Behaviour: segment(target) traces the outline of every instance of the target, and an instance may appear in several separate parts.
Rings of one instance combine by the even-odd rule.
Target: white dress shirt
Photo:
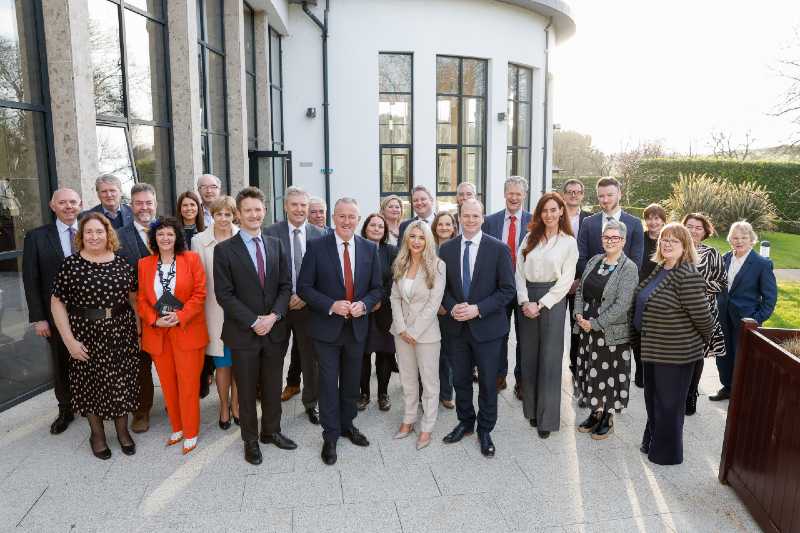
[[[464,280],[463,263],[464,253],[466,246],[465,241],[470,240],[471,241],[469,262],[470,274],[470,280],[474,279],[476,257],[477,257],[479,247],[482,236],[482,231],[478,231],[472,239],[467,239],[462,233],[461,250],[459,263],[461,266],[461,279]]]
[[[510,218],[513,214],[516,218],[515,222],[517,242],[519,243],[520,236],[523,235],[525,230],[521,227],[521,219],[522,209],[518,210],[517,213],[511,213],[507,208],[505,211],[504,221],[502,231],[502,242],[507,244],[510,225]]]
[[[432,211],[430,215],[429,216],[424,218],[417,215],[415,215],[414,219],[417,220],[421,220],[425,221],[428,225],[432,227],[433,222],[436,216],[436,213]]]
[[[570,217],[570,221],[572,232],[573,230],[573,235],[577,237],[579,231],[580,223],[580,213],[581,215],[580,209],[576,214],[576,215]]]
[[[575,278],[576,266],[578,255],[577,242],[575,238],[560,232],[557,236],[537,245],[523,258],[522,251],[527,245],[528,234],[518,249],[515,278],[516,278],[517,297],[519,305],[529,302],[527,282],[556,282],[545,295],[539,299],[539,303],[550,309],[567,295]]]
[[[343,281],[345,276],[344,263],[344,240],[335,232],[335,236],[337,247],[337,251],[340,262],[340,267],[342,271]],[[355,237],[353,236],[349,241],[348,250],[349,258],[350,256],[351,271],[354,287],[355,285],[355,268],[356,264],[355,259]]]
[[[164,291],[159,278],[158,272],[155,273],[154,280],[154,288],[156,299],[157,300],[162,296]],[[163,276],[166,280],[172,267],[172,264],[162,264],[160,268]],[[169,284],[170,292],[174,295],[175,291],[177,272],[172,278]],[[177,266],[175,263],[175,269]]]
[[[206,206],[203,206],[203,215],[205,227],[206,227],[210,226],[213,222],[213,216],[210,211]]]
[[[69,229],[72,228],[77,235],[78,225],[76,220],[70,227],[57,218],[56,225],[58,231],[59,239],[62,249],[65,258],[72,255],[72,246],[70,240],[70,236]]]
[[[740,258],[733,254],[732,255],[728,271],[728,291],[731,288],[735,277],[741,269],[744,263],[749,256],[749,254],[753,252],[752,248],[751,250]]]

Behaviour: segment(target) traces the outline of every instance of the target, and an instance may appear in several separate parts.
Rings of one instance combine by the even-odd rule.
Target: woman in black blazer
[[[392,322],[392,315],[389,297],[391,292],[392,278],[391,271],[398,247],[388,244],[389,228],[383,216],[377,213],[372,213],[366,217],[361,232],[361,236],[373,242],[379,247],[378,254],[381,262],[383,293],[383,299],[369,315],[369,329],[362,366],[360,387],[361,395],[357,405],[358,410],[365,410],[370,401],[371,353],[376,353],[375,363],[378,386],[378,406],[381,411],[388,411],[392,407],[388,394],[388,385],[393,368],[396,367],[394,337],[388,332]]]

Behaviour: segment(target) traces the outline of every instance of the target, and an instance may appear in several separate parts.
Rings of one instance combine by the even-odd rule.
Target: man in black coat
[[[273,444],[282,449],[296,449],[296,444],[281,433],[281,395],[283,360],[288,344],[288,331],[285,320],[292,291],[292,282],[287,255],[280,240],[266,235],[261,226],[266,212],[263,193],[255,187],[246,187],[237,196],[236,201],[241,223],[239,234],[217,245],[214,251],[214,281],[216,298],[224,313],[222,340],[232,353],[234,373],[238,388],[242,439],[244,443],[245,461],[255,465],[262,464],[262,455],[258,442]],[[260,433],[256,408],[256,389],[260,385],[262,416]]]
[[[121,181],[116,175],[110,174],[104,174],[96,179],[96,192],[100,203],[86,212],[97,212],[103,214],[108,218],[116,231],[133,222],[133,215],[131,207],[121,203],[122,197],[122,186]]]
[[[68,366],[70,356],[54,323],[50,308],[53,282],[65,258],[75,252],[74,238],[77,233],[78,226],[77,219],[81,209],[81,198],[74,190],[66,188],[55,190],[49,205],[57,220],[34,229],[27,234],[24,241],[23,262],[23,279],[30,320],[34,327],[36,334],[47,339],[49,344],[53,365],[54,392],[58,403],[59,413],[49,430],[53,434],[59,434],[66,430],[74,418],[71,406],[71,395],[68,376]]]

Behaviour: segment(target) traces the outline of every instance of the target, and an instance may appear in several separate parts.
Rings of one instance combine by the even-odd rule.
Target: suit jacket
[[[311,338],[325,342],[334,342],[339,336],[345,320],[342,316],[328,313],[336,300],[344,300],[346,295],[342,268],[338,253],[335,233],[330,233],[322,238],[309,241],[297,282],[297,294],[310,306],[312,313]],[[368,315],[375,304],[382,300],[383,294],[381,274],[381,261],[375,244],[355,234],[354,300],[364,302]],[[351,318],[355,340],[362,343],[366,338],[368,331],[368,321],[367,314],[357,318]]]
[[[506,210],[503,209],[486,217],[481,228],[484,234],[490,235],[498,240],[503,241],[503,236],[502,236]],[[527,228],[532,217],[531,213],[522,209],[519,216],[521,221],[520,231],[517,236],[517,245],[518,249],[528,231]]]
[[[142,351],[156,355],[162,353],[165,339],[171,338],[174,346],[189,350],[204,348],[208,343],[208,335],[206,325],[204,305],[206,297],[206,275],[200,257],[194,252],[186,251],[176,255],[176,271],[174,296],[183,303],[183,308],[176,312],[180,324],[171,328],[162,328],[153,326],[158,317],[154,306],[157,300],[154,285],[157,276],[158,256],[153,255],[142,258],[139,262],[138,274],[139,288],[137,296],[137,306],[142,325]]]
[[[751,250],[728,290],[724,290],[720,296],[720,311],[727,313],[732,322],[737,323],[743,318],[752,318],[760,325],[772,316],[777,300],[777,285],[772,261],[759,255],[755,250]],[[725,271],[729,269],[733,253],[728,251],[723,257]]]
[[[262,231],[262,240],[266,253],[265,261],[266,273],[264,288],[261,287],[257,272],[240,231],[237,235],[217,245],[214,250],[213,271],[215,296],[224,313],[224,318],[221,337],[225,345],[233,349],[258,349],[267,341],[278,343],[288,341],[287,327],[284,320],[278,320],[267,336],[259,336],[250,328],[260,315],[267,315],[273,312],[285,317],[287,313],[292,287],[291,277],[287,255],[280,240],[268,236]]]
[[[442,303],[447,312],[445,321],[447,335],[461,335],[464,327],[469,327],[471,333],[478,342],[486,342],[504,337],[509,331],[509,322],[506,312],[506,307],[516,296],[516,286],[510,255],[506,244],[487,234],[483,234],[480,242],[471,279],[468,303],[478,305],[480,316],[466,322],[458,322],[449,314],[456,304],[465,301],[462,288],[461,265],[461,243],[464,236],[460,235],[442,244],[439,250],[439,255],[446,265],[446,285]]]
[[[391,290],[391,305],[393,321],[390,331],[395,336],[405,331],[418,342],[423,343],[440,342],[441,336],[437,314],[443,298],[446,278],[446,267],[443,261],[437,260],[435,280],[432,288],[428,288],[424,268],[419,268],[413,282],[410,295],[401,290],[399,281],[394,281]]]
[[[589,216],[581,223],[578,238],[579,257],[576,274],[581,275],[585,268],[587,261],[593,256],[604,253],[602,243],[603,211]],[[637,268],[641,268],[644,251],[644,239],[642,223],[639,219],[623,211],[621,212],[620,221],[625,224],[627,232],[624,248],[625,255],[636,263]]]
[[[30,323],[47,320],[52,323],[52,317],[50,311],[50,301],[53,283],[65,258],[60,241],[56,224],[50,223],[31,230],[25,237],[24,242],[22,272]]]
[[[280,221],[273,224],[264,231],[264,234],[281,240],[289,262],[290,276],[292,267],[292,242],[289,235],[288,221]],[[325,230],[306,222],[306,230],[305,234],[306,242],[306,251],[308,241],[325,236]]]
[[[381,308],[374,312],[373,318],[378,328],[382,331],[389,332],[393,320],[391,303],[392,271],[393,262],[396,258],[398,251],[397,247],[388,243],[378,246],[378,253],[381,262],[382,296],[382,303]]]
[[[579,233],[581,226],[582,228],[585,219],[592,215],[592,213],[588,211],[581,209],[579,212]],[[578,272],[576,268],[576,280],[581,278],[582,272]],[[578,236],[577,234],[574,236],[577,243]]]
[[[419,220],[418,216],[414,215],[412,218],[402,221],[399,227],[398,234],[398,248],[402,244],[403,238],[404,233],[409,224],[414,221]],[[432,216],[437,215],[435,211]],[[433,231],[433,228],[430,229]]]
[[[117,231],[117,235],[121,245],[118,253],[136,270],[138,267],[138,263],[141,258],[151,255],[149,251],[140,237],[138,232],[134,224],[130,223]]]
[[[130,206],[126,204],[120,204],[120,212],[122,217],[122,221],[120,229],[125,226],[132,224],[133,220],[133,215],[132,210]],[[79,218],[83,218],[86,213],[93,212],[104,214],[101,203],[92,208],[80,214]]]

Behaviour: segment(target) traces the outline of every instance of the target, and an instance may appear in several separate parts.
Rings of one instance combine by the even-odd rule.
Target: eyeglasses
[[[621,241],[622,241],[622,237],[618,236],[603,236],[602,239],[604,242],[611,243],[617,243]]]
[[[577,190],[570,190],[564,192],[565,195],[574,196],[580,195],[583,194],[583,191]]]
[[[660,241],[662,245],[668,245],[671,247],[681,245],[681,241],[680,241],[676,239],[661,239],[661,241]]]
[[[214,184],[209,184],[211,185],[203,185],[199,187],[199,190],[218,190],[220,187],[218,185]]]

